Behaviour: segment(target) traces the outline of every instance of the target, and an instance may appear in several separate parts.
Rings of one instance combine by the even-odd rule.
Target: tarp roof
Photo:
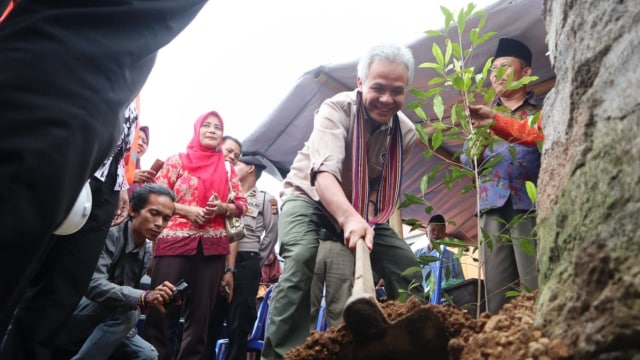
[[[314,112],[324,100],[339,92],[354,89],[356,85],[356,59],[345,63],[320,66],[305,73],[272,113],[243,141],[244,153],[261,154],[269,164],[266,171],[277,178],[285,176],[294,158],[312,131]],[[547,56],[546,31],[542,16],[544,0],[500,0],[486,8],[487,20],[482,33],[494,31],[498,34],[474,50],[470,64],[480,71],[487,58],[493,56],[499,37],[513,37],[529,45],[533,53],[533,74],[539,76],[539,80],[531,86],[538,93],[547,93],[555,77]],[[477,237],[475,210],[475,191],[461,195],[460,191],[468,182],[457,183],[452,190],[446,189],[439,178],[427,191],[424,198],[433,208],[432,214],[441,213],[449,220],[453,220],[457,225],[448,225],[448,231],[452,236],[462,239],[473,239]],[[424,146],[416,146],[414,151],[406,162],[404,169],[402,192],[420,195],[420,182],[423,176],[441,162],[440,158],[433,156],[426,160],[423,156]],[[431,45],[435,42],[443,47],[444,37],[425,36],[408,45],[412,49],[417,65],[426,62],[434,62]],[[436,74],[431,69],[417,68],[412,88],[426,89],[428,81]],[[403,210],[403,218],[419,218],[426,221],[428,217],[421,206],[412,206]],[[449,157],[462,147],[460,142],[444,143],[440,154]],[[459,100],[459,95],[452,91],[441,93],[446,106]],[[405,110],[405,114],[415,123],[430,128],[429,124],[424,124],[412,110]],[[463,49],[469,48],[469,39],[465,37]],[[432,106],[428,105],[423,108],[428,114],[432,112]],[[410,95],[405,104],[416,100]],[[450,38],[454,34],[453,28],[449,33]],[[436,119],[432,113],[429,118]]]

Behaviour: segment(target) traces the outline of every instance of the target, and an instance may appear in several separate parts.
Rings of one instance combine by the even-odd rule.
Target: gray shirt
[[[263,264],[277,242],[278,236],[278,230],[277,226],[278,216],[278,206],[277,201],[274,196],[266,192],[260,191],[255,187],[246,194],[248,208],[247,213],[242,219],[245,226],[245,237],[240,240],[238,244],[238,251],[254,251],[260,253],[261,266]]]
[[[141,295],[144,291],[137,288],[142,277],[146,272],[151,263],[153,256],[152,242],[148,240],[141,246],[135,247],[133,236],[131,230],[131,221],[127,220],[123,223],[110,229],[90,283],[86,297],[92,301],[112,306],[124,306],[130,308],[135,308]]]

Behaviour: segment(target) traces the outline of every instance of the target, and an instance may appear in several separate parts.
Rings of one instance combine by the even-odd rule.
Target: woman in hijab
[[[177,359],[200,359],[206,343],[208,315],[215,302],[223,274],[235,264],[225,264],[225,257],[230,251],[224,220],[226,216],[244,216],[247,210],[247,202],[241,190],[237,175],[233,166],[229,167],[231,182],[226,168],[224,156],[220,148],[223,135],[223,120],[217,112],[212,111],[199,117],[194,125],[194,135],[187,148],[187,152],[169,157],[155,179],[155,183],[164,184],[176,193],[176,213],[160,236],[156,239],[151,287],[166,281],[174,284],[183,279],[189,286],[183,299],[185,321],[181,344]],[[156,309],[150,309],[144,325],[143,337],[157,348],[160,360],[172,358],[168,328],[176,328],[180,315],[180,306],[168,303],[164,314]],[[232,203],[227,203],[230,190],[230,183],[236,195]],[[225,284],[229,292],[233,292],[233,282]]]

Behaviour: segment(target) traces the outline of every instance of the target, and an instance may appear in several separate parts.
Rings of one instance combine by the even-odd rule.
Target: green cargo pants
[[[271,300],[270,316],[268,321],[266,337],[261,359],[280,359],[292,348],[303,343],[309,334],[310,312],[310,287],[314,272],[315,262],[319,241],[319,229],[333,227],[329,216],[322,206],[308,198],[300,196],[289,198],[283,203],[278,227],[281,244],[280,253],[284,260],[284,269]],[[376,274],[385,279],[385,288],[390,299],[397,299],[400,294],[400,289],[408,290],[412,282],[418,285],[410,289],[411,293],[422,300],[424,291],[421,282],[421,275],[419,271],[402,277],[402,272],[409,268],[418,266],[417,260],[407,243],[400,239],[388,224],[380,224],[375,227],[374,245],[371,254],[372,267]]]

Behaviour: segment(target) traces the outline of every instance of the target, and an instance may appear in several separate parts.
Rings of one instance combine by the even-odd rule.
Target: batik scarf
[[[395,210],[398,202],[402,174],[401,169],[403,158],[403,143],[398,114],[394,114],[392,121],[387,151],[384,161],[376,202],[377,216],[368,222],[373,225],[386,222]],[[352,137],[352,167],[353,171],[352,188],[352,205],[366,220],[368,217],[369,189],[369,182],[367,160],[367,153],[365,137],[365,126],[366,114],[361,92],[357,91],[357,112]]]

